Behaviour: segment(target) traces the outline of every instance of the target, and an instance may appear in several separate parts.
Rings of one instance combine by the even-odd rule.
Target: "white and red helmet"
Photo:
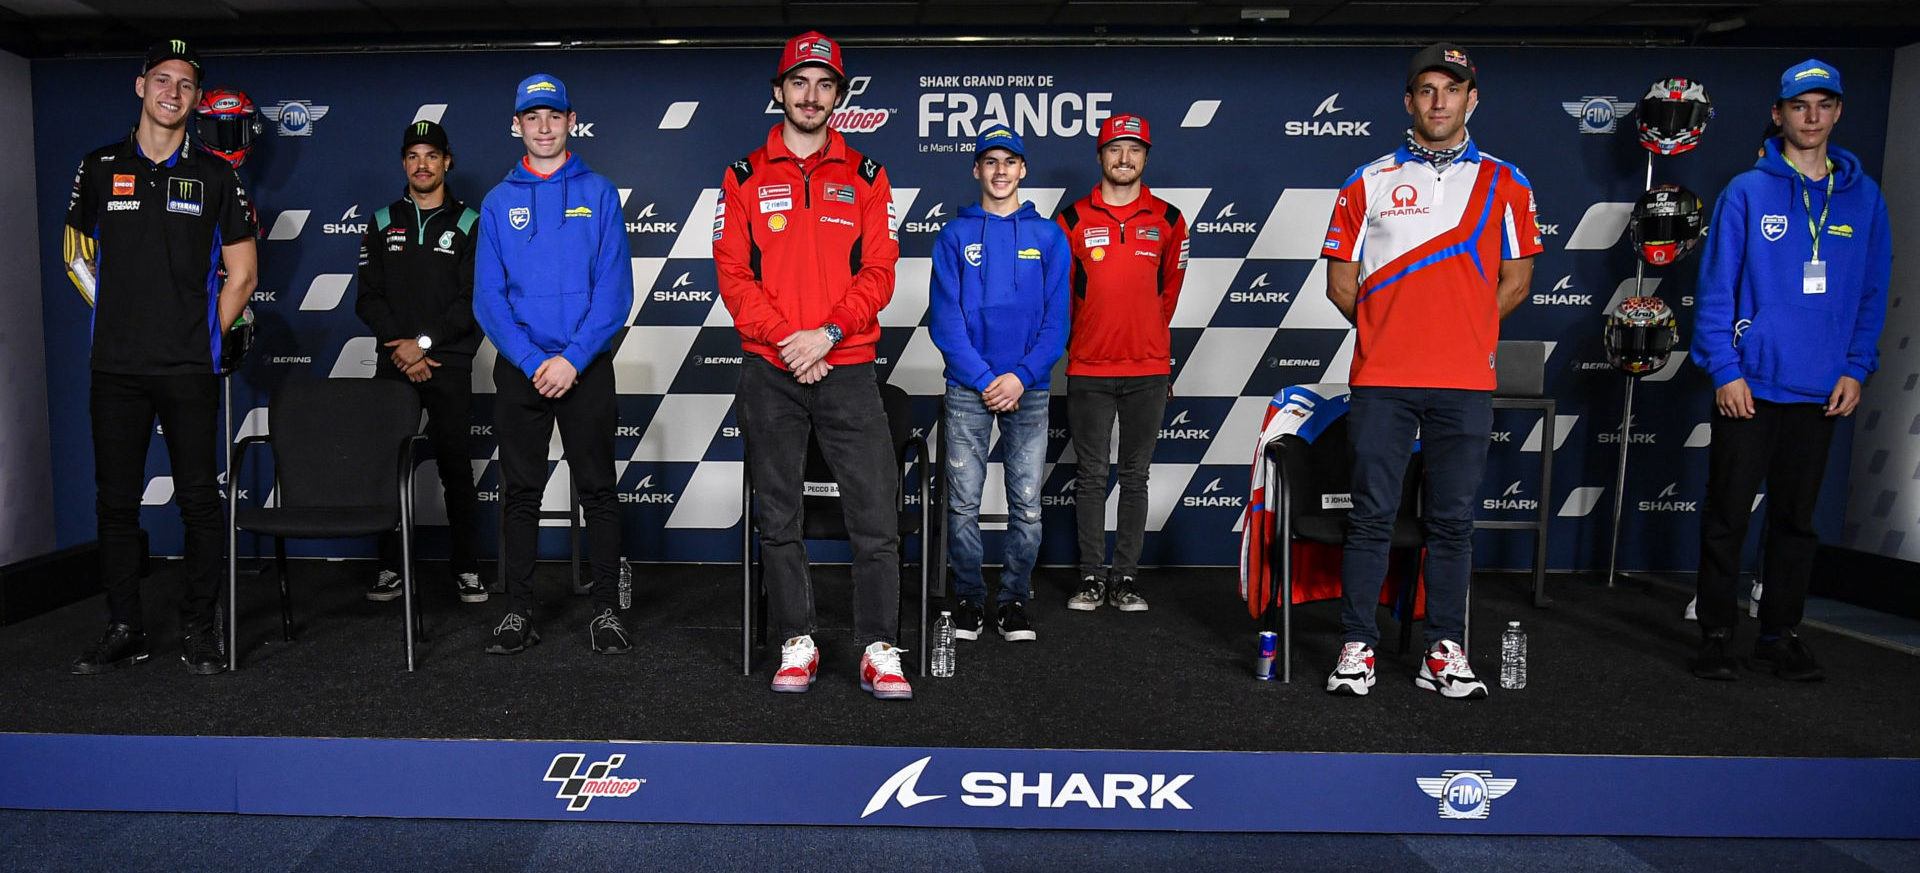
[[[1660,155],[1675,155],[1691,150],[1696,146],[1713,114],[1710,100],[1702,84],[1695,80],[1675,77],[1655,82],[1638,104],[1636,112],[1641,143],[1647,149]]]

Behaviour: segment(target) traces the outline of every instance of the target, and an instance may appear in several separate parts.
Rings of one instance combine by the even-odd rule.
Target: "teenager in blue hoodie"
[[[947,385],[943,426],[948,480],[948,552],[956,597],[956,636],[975,640],[983,627],[986,594],[979,515],[993,426],[997,418],[1001,433],[1008,518],[995,619],[996,629],[1007,640],[1036,640],[1025,606],[1041,539],[1041,492],[1047,436],[1051,370],[1066,348],[1070,308],[1068,286],[1072,257],[1063,231],[1019,197],[1019,183],[1027,173],[1022,138],[1002,124],[983,129],[976,144],[973,172],[981,187],[981,202],[965,208],[941,230],[934,248],[930,314],[932,338],[944,356]]]
[[[540,640],[532,625],[532,572],[537,550],[539,506],[547,477],[547,449],[556,420],[585,520],[595,608],[589,631],[593,651],[615,655],[632,649],[617,607],[617,578],[621,547],[613,447],[618,412],[610,344],[630,313],[633,295],[628,242],[617,190],[566,148],[575,119],[564,84],[550,75],[536,74],[518,85],[513,126],[527,154],[487,196],[481,209],[479,247],[475,258],[474,305],[476,319],[499,352],[495,365],[495,432],[499,443],[505,523],[502,547],[508,612],[494,629],[487,651],[511,655]]]
[[[1729,655],[1741,554],[1755,495],[1764,479],[1769,489],[1759,633],[1749,665],[1794,680],[1817,680],[1824,672],[1797,633],[1818,539],[1812,521],[1837,417],[1852,415],[1864,381],[1877,367],[1877,344],[1884,321],[1892,258],[1886,201],[1853,154],[1828,143],[1843,106],[1840,72],[1828,63],[1810,59],[1786,70],[1772,115],[1782,134],[1767,141],[1756,166],[1733,179],[1718,200],[1702,260],[1692,357],[1716,387],[1699,568],[1697,617],[1704,639],[1690,670],[1700,678],[1734,680],[1736,661]]]

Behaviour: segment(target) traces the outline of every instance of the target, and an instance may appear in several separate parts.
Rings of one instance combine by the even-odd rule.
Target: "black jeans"
[[[1800,624],[1818,539],[1812,522],[1837,419],[1826,417],[1822,405],[1815,403],[1779,404],[1755,398],[1753,419],[1733,419],[1714,412],[1709,453],[1709,480],[1703,510],[1696,610],[1701,630],[1733,629],[1737,621],[1737,598],[1742,549],[1756,494],[1763,479],[1768,489],[1762,576],[1765,586],[1758,615],[1764,633],[1778,633]]]
[[[1442,640],[1463,641],[1472,562],[1474,500],[1484,473],[1492,422],[1491,391],[1359,386],[1352,388],[1348,435],[1353,453],[1352,500],[1342,554],[1343,642],[1379,643],[1376,613],[1388,563],[1392,532],[1417,431],[1424,461],[1423,524],[1426,532],[1425,583],[1427,587],[1427,620],[1423,634],[1429,648]]]
[[[469,451],[472,414],[471,368],[450,364],[434,369],[429,380],[415,384],[383,358],[375,373],[378,377],[399,381],[415,388],[428,415],[427,432],[443,489],[451,542],[450,569],[454,574],[479,572],[478,545],[477,495]],[[398,531],[382,535],[379,544],[381,567],[398,571],[402,559]]]
[[[613,446],[618,414],[613,369],[609,355],[603,354],[581,372],[575,385],[558,399],[542,398],[527,375],[502,357],[495,363],[495,427],[501,463],[504,522],[503,571],[509,610],[526,614],[533,612],[532,573],[537,556],[540,505],[548,475],[547,453],[554,425],[558,421],[563,450],[585,519],[588,555],[596,609],[617,608],[618,565],[621,555],[621,526],[617,499]]]
[[[139,589],[140,521],[147,457],[156,415],[162,427],[172,473],[174,497],[185,528],[185,585],[180,606],[183,632],[198,633],[211,628],[224,550],[224,522],[216,470],[219,447],[225,442],[218,431],[219,378],[212,374],[137,376],[92,372],[90,402],[97,493],[96,508],[102,582],[106,590],[110,620],[144,628]]]
[[[754,521],[759,533],[770,639],[777,641],[814,632],[815,612],[803,532],[803,487],[809,434],[815,435],[839,490],[841,509],[853,551],[854,632],[857,645],[897,641],[899,617],[899,520],[901,479],[872,362],[837,366],[819,382],[803,386],[789,373],[748,352],[742,365],[736,408],[745,439],[748,473],[754,486]]]
[[[1075,502],[1080,575],[1105,578],[1106,548],[1105,504],[1110,472],[1109,458],[1113,425],[1117,415],[1119,426],[1117,533],[1111,564],[1113,578],[1137,576],[1148,510],[1148,485],[1151,463],[1168,398],[1169,375],[1128,377],[1068,376],[1068,420],[1077,464]]]

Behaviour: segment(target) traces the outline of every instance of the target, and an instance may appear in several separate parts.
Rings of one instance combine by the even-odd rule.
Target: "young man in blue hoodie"
[[[1051,370],[1065,350],[1070,308],[1067,285],[1073,258],[1062,230],[1020,198],[1019,184],[1027,173],[1022,138],[1002,124],[981,131],[974,154],[973,174],[982,187],[980,203],[965,208],[941,230],[933,252],[931,335],[944,357],[947,383],[943,424],[948,481],[948,550],[958,608],[955,615],[957,637],[976,640],[984,623],[986,589],[981,570],[983,555],[978,516],[994,422],[1000,423],[1008,517],[995,627],[1009,641],[1036,639],[1025,606],[1041,540],[1041,490],[1047,437]]]
[[[1837,417],[1851,415],[1859,402],[1862,383],[1877,367],[1877,343],[1883,325],[1892,260],[1886,201],[1853,154],[1828,143],[1842,110],[1842,82],[1836,67],[1810,59],[1783,72],[1773,115],[1782,135],[1768,140],[1755,167],[1736,177],[1719,197],[1702,261],[1692,359],[1711,377],[1716,389],[1698,578],[1698,621],[1704,637],[1690,670],[1700,678],[1730,680],[1738,676],[1730,649],[1743,544],[1753,501],[1763,479],[1769,487],[1759,633],[1749,665],[1800,682],[1823,678],[1823,670],[1797,634],[1817,543],[1813,517]]]
[[[504,512],[504,580],[509,610],[493,631],[488,652],[513,655],[540,640],[532,625],[532,572],[537,550],[539,505],[548,473],[547,451],[555,420],[585,518],[595,607],[589,630],[593,651],[615,655],[632,649],[617,608],[617,580],[621,546],[613,450],[617,413],[614,373],[609,353],[614,335],[624,326],[633,301],[629,248],[617,190],[566,148],[575,119],[564,84],[550,75],[536,73],[518,85],[512,127],[525,144],[526,155],[486,197],[481,210],[479,248],[475,258],[474,307],[477,320],[499,352],[495,365],[495,427],[501,463]]]

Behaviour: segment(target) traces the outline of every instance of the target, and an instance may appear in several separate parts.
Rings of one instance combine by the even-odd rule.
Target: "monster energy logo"
[[[191,197],[193,192],[193,186],[191,182],[187,180],[177,180],[173,180],[175,187],[175,197],[181,199],[186,199]]]
[[[196,179],[169,178],[168,189],[167,211],[198,216],[202,213],[201,183]]]
[[[173,51],[177,53],[183,53],[188,49],[184,40],[177,39],[169,41]]]
[[[426,121],[420,121],[415,124],[415,135],[420,136],[425,136],[429,128],[430,122]]]

